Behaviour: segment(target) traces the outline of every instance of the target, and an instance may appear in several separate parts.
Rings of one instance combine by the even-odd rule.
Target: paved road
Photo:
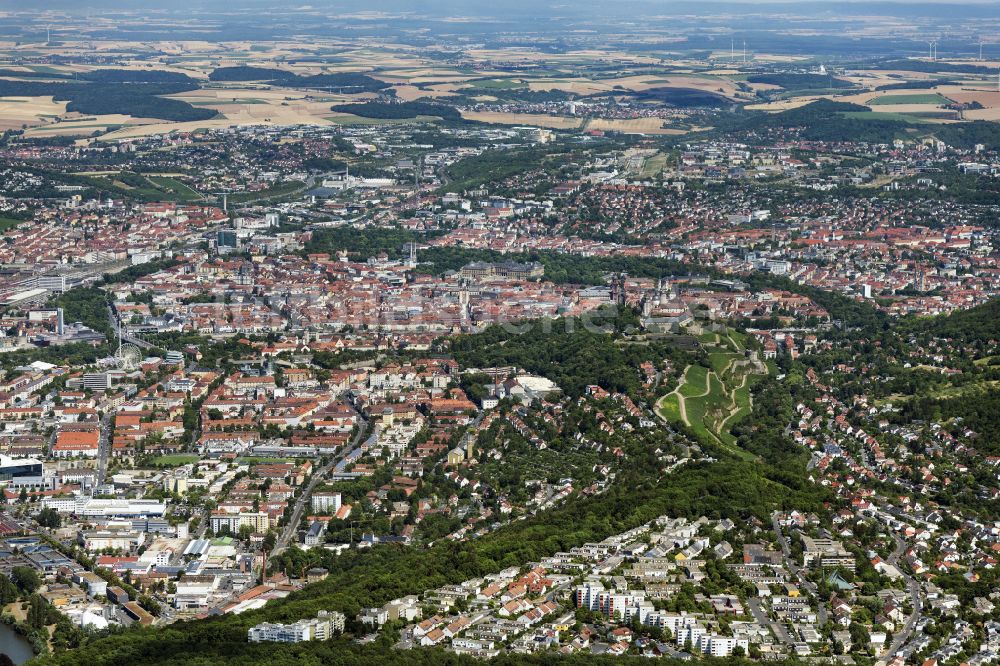
[[[802,569],[790,558],[791,550],[789,542],[783,533],[777,518],[777,513],[772,516],[772,528],[776,535],[784,560],[785,566],[791,571],[798,581],[800,586],[810,592],[817,599],[817,616],[819,626],[824,626],[828,620],[828,614],[826,605],[818,596],[818,588],[814,583],[806,579]]]
[[[111,414],[106,414],[101,417],[97,473],[94,485],[99,486],[104,483],[107,472],[109,458],[112,445],[112,441]]]
[[[774,621],[763,611],[761,598],[749,598],[748,603],[751,613],[756,621],[760,626],[770,627],[773,634],[782,642],[791,647],[794,647],[796,641],[791,636],[784,625]]]
[[[916,623],[920,620],[922,608],[919,585],[915,579],[903,572],[899,565],[899,560],[906,548],[906,542],[896,534],[891,534],[896,543],[896,547],[887,561],[898,569],[906,581],[910,596],[913,611],[903,628],[896,636],[888,651],[888,655],[893,655],[900,650],[913,633]]]
[[[784,558],[789,559],[791,553],[790,544],[783,534],[776,515],[772,515],[772,528],[776,536],[780,548]]]
[[[122,343],[133,343],[141,349],[146,350],[152,349],[153,345],[137,337],[132,336],[127,332],[127,328],[122,322],[121,329],[121,333]],[[109,322],[113,330],[118,330],[119,322],[117,315],[113,307],[108,305],[108,314]]]
[[[358,444],[367,427],[367,421],[362,419],[359,423],[358,431],[345,448],[343,453],[334,457],[318,471],[313,474],[307,486],[299,496],[294,506],[291,518],[277,540],[271,554],[271,558],[281,554],[289,545],[297,530],[305,508],[318,484],[326,478],[333,469],[351,457],[356,452],[355,448]]]
[[[479,410],[473,422],[469,425],[458,446],[465,452],[470,442],[474,443],[475,438],[478,436],[479,431],[479,427],[485,414],[485,410]]]

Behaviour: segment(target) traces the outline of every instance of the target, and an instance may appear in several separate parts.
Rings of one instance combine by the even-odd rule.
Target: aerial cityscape
[[[270,0],[0,0],[0,666],[646,664],[648,659],[734,665],[954,666],[1000,664],[1000,6],[993,2],[589,0],[561,3],[514,0],[318,0],[290,7]]]

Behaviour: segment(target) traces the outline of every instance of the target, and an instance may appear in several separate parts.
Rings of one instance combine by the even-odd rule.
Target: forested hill
[[[546,377],[556,382],[569,397],[578,398],[584,395],[588,385],[598,385],[609,391],[629,394],[638,399],[641,388],[638,369],[642,363],[668,357],[677,365],[682,366],[697,361],[694,356],[672,347],[669,343],[653,341],[645,345],[621,345],[621,336],[630,331],[639,330],[640,322],[635,312],[623,307],[595,314],[585,322],[574,319],[557,319],[553,321],[537,321],[518,327],[493,326],[480,334],[458,336],[451,339],[451,352],[463,367],[515,366]]]
[[[920,397],[903,403],[896,420],[903,422],[907,419],[926,419],[938,422],[946,421],[957,432],[962,433],[968,431],[975,433],[971,440],[972,445],[981,455],[994,456],[1000,455],[1000,389],[979,386],[959,396],[946,398]]]
[[[224,666],[303,664],[469,664],[554,664],[599,663],[589,654],[582,663],[578,658],[547,655],[540,657],[505,657],[491,662],[430,650],[392,650],[391,643],[361,646],[342,640],[287,644],[248,644],[246,629],[263,621],[286,622],[315,615],[321,610],[340,610],[352,619],[362,608],[383,604],[391,599],[515,566],[638,526],[660,515],[767,520],[772,509],[820,510],[822,491],[797,489],[780,481],[785,474],[762,463],[732,460],[688,465],[671,476],[668,484],[658,477],[656,459],[636,458],[606,493],[572,502],[524,521],[519,521],[481,538],[464,542],[444,541],[427,550],[385,545],[366,551],[350,551],[337,558],[328,578],[258,610],[153,628],[131,630],[94,641],[75,650],[40,658],[38,664],[104,666],[117,665]],[[614,661],[616,665],[649,661]]]
[[[972,343],[984,343],[1000,340],[1000,298],[994,298],[986,303],[969,309],[956,311],[948,315],[915,320],[907,327],[910,332]]]
[[[218,114],[212,109],[197,108],[182,100],[164,97],[197,89],[197,82],[182,74],[160,71],[97,70],[84,75],[85,80],[71,80],[52,82],[0,79],[0,96],[23,97],[52,96],[55,101],[67,101],[67,111],[93,115],[120,114],[181,122],[206,120]]]
[[[393,627],[384,628],[375,644],[360,645],[345,638],[294,644],[248,644],[247,629],[261,622],[286,622],[314,616],[321,610],[337,610],[348,616],[348,631],[359,631],[355,619],[363,608],[381,605],[393,599],[519,566],[641,525],[659,516],[768,521],[773,510],[821,511],[830,491],[807,481],[803,462],[787,455],[765,455],[774,438],[783,436],[781,427],[761,417],[764,411],[792,418],[793,401],[776,402],[763,397],[752,420],[761,426],[745,435],[752,459],[719,449],[711,459],[687,463],[664,478],[658,452],[641,441],[623,443],[631,452],[623,460],[614,482],[600,495],[574,498],[562,505],[509,524],[478,538],[460,542],[442,540],[427,549],[383,544],[368,550],[350,550],[330,560],[326,579],[253,611],[152,628],[139,628],[94,640],[71,651],[39,658],[39,664],[105,666],[117,665],[224,666],[303,664],[431,664],[474,665],[606,663],[592,655],[568,656],[555,654],[502,656],[490,663],[433,649],[396,650]],[[664,354],[652,344],[623,349],[614,343],[636,322],[636,313],[622,309],[607,322],[612,326],[605,334],[553,322],[549,333],[538,323],[516,339],[499,328],[478,336],[461,336],[452,340],[456,356],[477,363],[519,363],[553,375],[570,394],[582,394],[584,383],[604,383],[616,390],[639,392],[636,382],[622,380],[653,353]],[[675,365],[686,363],[687,352],[675,351]],[[628,659],[605,662],[614,665],[649,663]]]
[[[245,66],[219,67],[210,73],[209,80],[217,82],[261,82],[284,87],[329,88],[336,88],[352,92],[376,92],[389,88],[389,84],[362,73],[354,72],[340,72],[309,75],[299,75],[289,71],[273,68]]]

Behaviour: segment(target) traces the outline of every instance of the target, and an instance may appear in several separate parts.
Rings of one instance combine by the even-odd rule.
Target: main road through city
[[[342,453],[334,457],[319,470],[312,475],[309,482],[296,501],[291,517],[275,544],[270,557],[280,555],[289,544],[296,533],[305,508],[314,490],[330,473],[336,467],[339,472],[345,468],[346,464],[360,456],[361,450],[358,445],[367,428],[367,421],[361,419],[357,433],[344,448]]]

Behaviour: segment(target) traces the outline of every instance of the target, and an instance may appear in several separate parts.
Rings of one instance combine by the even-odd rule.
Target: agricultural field
[[[16,58],[64,57],[83,48],[116,57],[115,68],[140,72],[158,71],[186,75],[198,87],[163,97],[219,114],[204,120],[139,118],[126,115],[76,115],[66,112],[66,102],[54,102],[51,97],[0,98],[0,129],[27,129],[29,137],[75,136],[81,145],[96,140],[111,142],[159,134],[256,125],[328,125],[367,124],[373,121],[330,114],[330,105],[374,99],[379,92],[327,93],[296,86],[296,78],[321,75],[357,74],[387,85],[385,92],[402,101],[437,100],[443,103],[458,97],[484,102],[524,98],[532,102],[550,93],[577,98],[602,95],[679,107],[714,107],[720,111],[742,103],[750,110],[785,111],[822,98],[864,104],[879,114],[870,118],[904,119],[911,122],[950,122],[949,118],[930,116],[951,101],[983,107],[964,110],[965,120],[1000,120],[1000,92],[994,91],[995,83],[976,70],[954,68],[967,61],[940,61],[941,71],[932,71],[926,60],[899,60],[897,68],[832,69],[828,78],[854,87],[824,89],[809,56],[752,52],[747,66],[723,47],[707,54],[678,51],[665,58],[660,54],[596,48],[556,51],[526,46],[464,48],[460,59],[447,62],[422,50],[391,42],[376,43],[346,38],[323,38],[304,44],[287,41],[252,41],[166,40],[140,43],[114,39],[86,42],[70,39],[57,44],[0,44],[0,55]],[[556,130],[589,130],[658,136],[683,135],[693,129],[666,124],[654,117],[582,119],[548,114],[527,108],[514,112],[496,110],[464,111],[466,119],[502,125],[530,125]],[[12,66],[7,76],[23,72],[23,81],[57,81],[86,75],[104,67],[67,62]],[[287,73],[288,82],[223,80],[209,76],[221,67],[249,67]],[[892,91],[877,91],[879,86],[892,86]],[[988,69],[989,60],[976,66]]]
[[[585,126],[587,130],[611,131],[629,134],[674,135],[686,134],[687,130],[676,128],[664,127],[664,120],[657,118],[616,119],[592,118],[588,120]]]
[[[735,100],[739,94],[735,82],[720,77],[700,76],[652,76],[646,75],[607,79],[567,78],[541,78],[528,81],[528,87],[534,91],[559,91],[577,95],[589,95],[619,91],[637,93],[654,90],[674,88],[714,93]]]
[[[338,125],[373,125],[394,124],[417,123],[433,123],[440,122],[440,118],[435,116],[423,115],[419,115],[412,118],[370,118],[346,113],[327,117],[331,122]]]
[[[64,114],[66,110],[66,102],[56,102],[50,97],[8,97],[0,98],[0,130],[21,128],[25,126],[32,126],[49,123]]]
[[[950,103],[950,100],[937,93],[921,93],[919,94],[893,94],[876,97],[868,100],[867,104],[871,106],[894,105],[944,105]]]
[[[797,97],[777,99],[773,101],[748,104],[743,108],[748,110],[759,111],[763,111],[773,113],[777,113],[801,107],[822,98],[822,96],[814,95],[806,95]],[[841,98],[837,98],[839,102]]]
[[[992,82],[992,89],[976,90],[961,89],[961,90],[945,89],[945,94],[950,98],[961,104],[970,104],[974,103],[982,106],[982,109],[969,109],[964,112],[964,117],[968,120],[1000,121],[1000,91],[996,91],[996,82]]]
[[[477,88],[504,90],[516,89],[525,87],[524,81],[515,79],[505,78],[499,79],[485,79],[470,81],[470,85]]]
[[[458,95],[456,88],[453,84],[437,84],[421,87],[410,85],[400,85],[394,86],[396,97],[404,101],[414,101],[420,99],[427,98],[434,99],[452,97]]]
[[[514,125],[530,125],[554,129],[575,129],[580,127],[584,121],[580,118],[564,116],[553,116],[538,114],[489,112],[463,111],[462,115],[464,119],[487,123]]]
[[[99,115],[86,117],[75,114],[57,122],[29,128],[25,131],[25,135],[29,137],[89,136],[96,133],[109,132],[124,128],[140,128],[144,126],[161,122],[154,119],[138,118],[120,114]]]

